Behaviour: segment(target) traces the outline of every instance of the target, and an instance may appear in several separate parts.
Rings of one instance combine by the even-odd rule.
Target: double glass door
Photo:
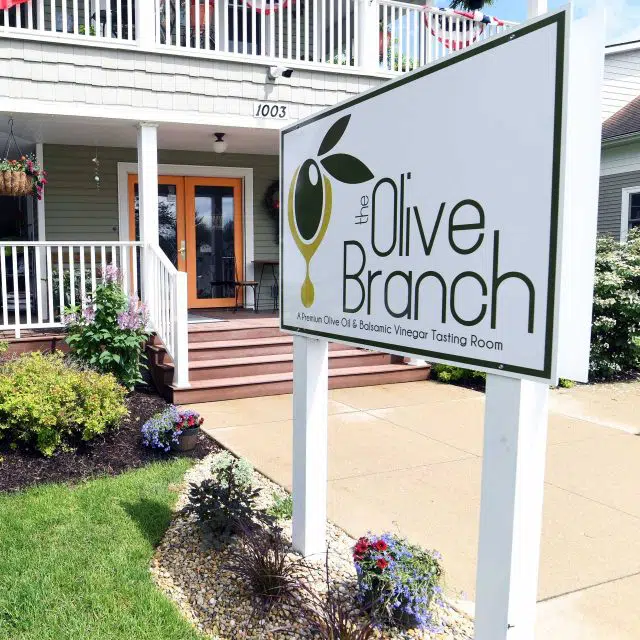
[[[178,270],[188,272],[188,300],[190,308],[225,307],[235,305],[235,282],[243,279],[242,179],[169,176],[158,176],[159,246]],[[137,175],[129,175],[130,226],[130,236],[139,239],[139,204]]]

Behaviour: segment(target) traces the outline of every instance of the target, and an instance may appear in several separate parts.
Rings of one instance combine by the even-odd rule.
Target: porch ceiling
[[[8,121],[11,116],[14,120],[14,131],[21,141],[35,143],[122,147],[135,148],[137,136],[136,127],[130,120],[102,119],[53,115],[41,115],[1,113],[0,118],[0,143],[3,143],[9,130]],[[194,124],[163,124],[158,127],[158,148],[164,149],[186,150],[212,152],[213,136],[215,132],[225,133],[228,146],[227,153],[240,153],[266,155],[277,155],[279,151],[279,134],[278,130],[259,128],[213,127]]]

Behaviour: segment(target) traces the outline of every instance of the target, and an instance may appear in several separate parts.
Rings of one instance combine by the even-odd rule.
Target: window
[[[629,229],[633,228],[640,227],[640,191],[635,193],[630,194],[629,199],[629,215],[628,219]]]
[[[640,228],[640,186],[622,188],[621,226],[620,229],[620,241],[624,243],[627,239],[629,230],[633,228]]]

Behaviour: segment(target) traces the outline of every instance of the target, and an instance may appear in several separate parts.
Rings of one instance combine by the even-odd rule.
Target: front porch
[[[278,215],[267,204],[278,177],[278,134],[272,130],[227,129],[228,153],[213,153],[210,131],[196,125],[137,123],[58,116],[39,123],[36,135],[34,116],[14,114],[14,129],[26,146],[33,145],[50,176],[42,201],[1,197],[0,208],[25,211],[17,237],[0,237],[0,330],[12,336],[12,350],[60,346],[66,308],[76,306],[84,309],[107,268],[118,268],[126,293],[147,303],[154,337],[148,351],[152,376],[162,395],[175,402],[196,402],[291,392],[293,364],[293,339],[278,331]],[[411,366],[390,356],[332,345],[330,363],[332,388],[424,379],[430,370]]]

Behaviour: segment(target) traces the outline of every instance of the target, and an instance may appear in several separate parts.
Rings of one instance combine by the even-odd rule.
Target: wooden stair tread
[[[276,336],[278,337],[256,338],[212,341],[208,342],[197,342],[189,343],[189,350],[215,350],[229,348],[253,347],[258,346],[273,345],[288,344],[293,342],[292,336]]]
[[[226,331],[249,330],[259,328],[279,328],[279,318],[265,318],[226,320],[219,322],[211,322],[193,323],[189,325],[188,330],[189,334],[205,333],[210,332],[222,332]]]
[[[232,358],[223,358],[207,360],[190,361],[190,368],[200,368],[223,367],[234,366],[248,364],[260,364],[293,361],[293,353],[287,353],[285,354],[275,354],[265,355],[247,356]],[[346,349],[337,351],[329,351],[329,358],[359,357],[374,353],[357,349]]]
[[[293,372],[268,374],[237,377],[214,380],[192,381],[189,389],[210,389],[239,386],[245,386],[266,384],[280,382],[287,382],[293,380]],[[342,376],[367,375],[382,374],[419,369],[406,364],[391,364],[387,365],[377,365],[354,367],[335,369],[329,369],[329,378]],[[174,385],[169,385],[173,390],[184,391],[184,389],[175,389]]]

